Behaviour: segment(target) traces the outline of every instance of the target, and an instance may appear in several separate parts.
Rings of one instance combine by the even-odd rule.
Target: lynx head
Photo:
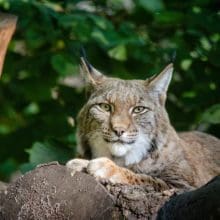
[[[82,71],[86,76],[90,92],[90,96],[87,102],[84,106],[79,114],[78,121],[79,125],[78,134],[79,143],[84,151],[90,150],[92,157],[106,156],[112,158],[120,158],[124,160],[125,165],[137,163],[143,159],[153,148],[158,147],[164,142],[163,138],[169,125],[169,120],[165,108],[166,93],[172,76],[173,68],[172,64],[168,65],[159,75],[150,78],[146,80],[124,80],[116,78],[111,78],[104,75],[82,59]]]

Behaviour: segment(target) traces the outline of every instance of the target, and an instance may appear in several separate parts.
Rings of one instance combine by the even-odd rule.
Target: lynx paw
[[[117,166],[114,162],[107,158],[106,158],[102,157],[104,158],[99,158],[91,160],[88,165],[87,168],[87,172],[92,175],[97,179],[99,180],[104,179],[109,181],[113,183],[126,183],[126,181],[121,171],[121,168]]]
[[[69,160],[66,164],[66,165],[70,170],[71,168],[71,174],[72,176],[77,172],[83,171],[88,166],[89,162],[89,160],[81,159],[71,159],[73,160]]]

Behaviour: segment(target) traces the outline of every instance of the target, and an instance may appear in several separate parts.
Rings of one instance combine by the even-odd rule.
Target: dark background
[[[167,107],[171,121],[175,128],[180,131],[198,129],[220,137],[220,75],[220,49],[220,8],[219,1],[203,0],[184,1],[141,0],[73,1],[30,1],[11,1],[1,0],[0,5],[0,11],[14,14],[18,16],[17,29],[9,47],[0,84],[0,179],[7,179],[16,170],[27,171],[37,164],[53,160],[57,160],[63,163],[74,155],[75,147],[75,129],[74,120],[78,111],[85,101],[85,96],[82,82],[79,78],[79,49],[83,45],[87,53],[88,58],[95,67],[107,74],[127,79],[139,78],[144,79],[159,72],[176,56],[174,63],[175,71],[168,95]]]

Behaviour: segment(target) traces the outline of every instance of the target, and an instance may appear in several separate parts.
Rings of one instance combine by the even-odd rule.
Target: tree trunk
[[[7,48],[10,41],[13,33],[14,33],[16,26],[17,18],[16,16],[2,13],[0,13],[0,78],[2,72],[4,60]]]

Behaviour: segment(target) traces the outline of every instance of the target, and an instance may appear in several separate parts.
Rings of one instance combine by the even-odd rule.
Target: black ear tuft
[[[82,46],[80,50],[80,56],[81,60],[83,60],[86,65],[87,68],[90,73],[92,70],[92,66],[88,61],[84,47]]]
[[[176,59],[177,53],[175,49],[172,53],[170,62],[173,63],[174,63],[174,62]]]
[[[85,51],[83,47],[81,47],[81,55],[80,60],[81,58],[81,70],[82,74],[84,74],[86,81],[91,85],[96,86],[102,83],[103,81],[106,77],[100,72],[91,65],[88,61],[86,57],[86,55]]]

